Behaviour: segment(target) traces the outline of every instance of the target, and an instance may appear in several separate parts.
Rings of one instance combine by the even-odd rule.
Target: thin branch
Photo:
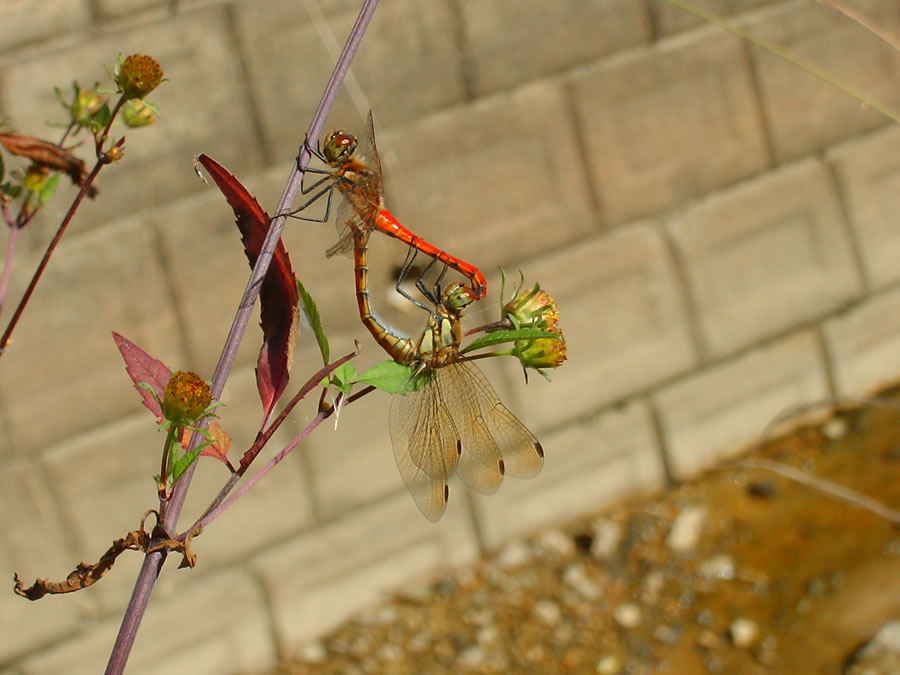
[[[895,524],[900,524],[900,511],[891,509],[861,493],[854,490],[806,473],[793,467],[766,459],[743,459],[735,465],[745,468],[768,470],[800,483],[807,485],[836,500],[855,507],[864,509]]]
[[[106,154],[102,154],[98,159],[69,208],[55,235],[48,245],[43,257],[33,275],[28,287],[22,297],[9,323],[0,340],[0,355],[2,355],[10,340],[11,336],[41,277],[55,249],[71,222],[77,209],[95,180],[100,171],[109,161]]]
[[[895,35],[883,30],[882,28],[855,10],[835,0],[818,0],[818,1],[831,7],[859,24],[864,28],[881,39],[895,50],[900,52],[900,42]]]
[[[900,112],[887,104],[871,97],[851,83],[838,77],[833,74],[809,61],[804,60],[778,45],[758,37],[718,17],[695,6],[691,3],[680,0],[664,0],[669,4],[711,23],[757,46],[786,61],[850,95],[865,106],[882,114],[895,122],[900,123]]]

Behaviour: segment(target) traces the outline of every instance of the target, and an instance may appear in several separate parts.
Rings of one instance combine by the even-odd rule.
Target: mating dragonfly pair
[[[460,354],[463,310],[486,295],[486,280],[478,268],[422,240],[398,222],[384,206],[381,167],[375,144],[371,111],[363,148],[355,135],[339,129],[327,135],[320,149],[309,148],[329,169],[309,169],[305,172],[322,176],[301,190],[309,198],[289,215],[305,220],[325,222],[331,214],[335,190],[342,198],[335,220],[340,240],[326,252],[329,257],[341,252],[353,256],[357,302],[360,319],[372,336],[393,360],[416,370],[405,394],[394,396],[388,421],[397,466],[420,511],[432,522],[440,519],[448,502],[448,478],[456,473],[468,487],[486,495],[497,491],[505,475],[523,478],[535,476],[543,465],[543,450],[537,439],[502,403],[478,367]],[[417,340],[387,326],[372,309],[368,281],[368,238],[376,230],[408,244],[409,252],[399,274],[395,288],[403,296],[429,313],[425,331]],[[406,292],[402,285],[418,252],[430,258],[429,266],[416,279],[414,284],[428,304]],[[317,218],[298,214],[325,198],[325,215]],[[442,287],[448,267],[465,277],[468,283],[454,282]],[[425,274],[437,263],[443,267],[434,285],[425,284]]]

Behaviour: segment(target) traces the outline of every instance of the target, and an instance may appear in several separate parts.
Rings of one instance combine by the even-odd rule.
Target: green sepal
[[[41,206],[45,205],[54,195],[58,187],[60,176],[60,172],[55,172],[43,184],[37,194],[38,204]]]
[[[460,352],[462,354],[473,350],[508,342],[513,342],[521,340],[529,340],[547,338],[556,339],[560,339],[560,335],[556,332],[554,332],[531,328],[520,328],[512,330],[502,330],[491,332],[481,336],[464,347]]]
[[[315,302],[302,283],[297,279],[297,286],[303,311],[312,329],[315,336],[325,365],[329,364],[330,356],[330,347],[323,326],[320,313]]]

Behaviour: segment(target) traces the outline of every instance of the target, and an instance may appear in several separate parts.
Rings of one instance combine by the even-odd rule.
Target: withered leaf
[[[10,153],[30,159],[37,165],[60,171],[67,174],[75,185],[82,186],[89,174],[84,161],[72,154],[71,150],[64,149],[50,142],[33,137],[10,133],[0,133],[0,142]],[[92,199],[99,193],[96,184],[92,184],[85,194]]]

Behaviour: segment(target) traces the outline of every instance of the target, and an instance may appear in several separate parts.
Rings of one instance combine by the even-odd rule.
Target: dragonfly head
[[[357,137],[352,134],[343,130],[337,130],[329,133],[324,142],[322,151],[325,159],[330,164],[337,165],[345,161],[351,157],[355,151],[358,145]]]
[[[454,282],[447,287],[443,292],[441,296],[441,305],[454,314],[458,316],[469,305],[476,299],[471,289],[460,282]]]

